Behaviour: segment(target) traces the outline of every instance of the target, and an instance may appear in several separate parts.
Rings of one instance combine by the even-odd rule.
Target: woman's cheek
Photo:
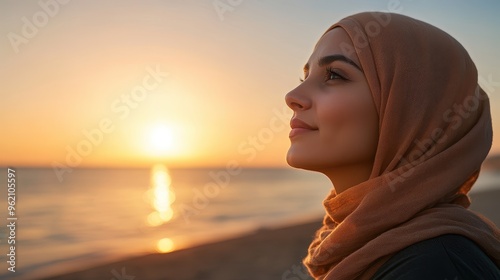
[[[371,142],[371,140],[374,136],[372,111],[369,106],[373,105],[364,100],[349,98],[342,98],[335,96],[338,98],[325,99],[320,101],[317,112],[318,122],[321,138],[322,146],[333,152],[342,154],[346,153],[351,155],[356,158],[361,157],[356,153],[366,154],[365,148],[370,148],[366,146]]]
[[[320,128],[331,133],[328,134],[336,134],[343,130],[345,125],[353,121],[355,117],[354,111],[351,102],[343,98],[331,98],[329,99],[322,100],[321,105],[318,109],[318,120]]]

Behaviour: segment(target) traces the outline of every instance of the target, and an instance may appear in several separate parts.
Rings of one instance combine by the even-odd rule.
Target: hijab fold
[[[354,15],[343,19],[328,29],[341,28],[347,32],[355,48],[344,47],[345,53],[354,52],[358,57],[370,88],[379,118],[379,140],[372,171],[369,179],[338,194],[333,190],[324,201],[326,213],[323,224],[311,244],[304,262],[310,273],[317,279],[368,279],[374,275],[378,268],[394,254],[412,244],[444,234],[458,234],[469,238],[481,247],[496,264],[500,266],[500,232],[495,225],[479,214],[467,209],[470,204],[467,194],[479,176],[481,164],[490,150],[492,141],[492,128],[488,95],[477,84],[477,70],[466,50],[452,36],[429,24],[400,14],[367,12]]]

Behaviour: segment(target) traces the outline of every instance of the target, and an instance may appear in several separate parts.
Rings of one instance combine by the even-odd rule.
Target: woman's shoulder
[[[500,270],[486,254],[472,241],[464,236],[452,234],[447,234],[416,243],[406,248],[392,256],[376,273],[373,280],[391,280],[395,279],[404,280],[421,279],[430,280],[437,279],[441,280],[478,279],[500,279]]]

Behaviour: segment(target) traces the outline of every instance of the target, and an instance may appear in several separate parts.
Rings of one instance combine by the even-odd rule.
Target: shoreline
[[[294,224],[269,225],[246,233],[242,233],[225,239],[218,239],[167,253],[152,253],[134,256],[130,256],[88,267],[83,266],[71,272],[54,272],[55,275],[38,278],[46,280],[93,279],[144,279],[247,279],[295,279],[309,279],[300,263],[307,253],[307,249],[314,234],[320,228],[322,219],[317,218],[298,221]],[[500,189],[475,192],[470,193],[472,204],[470,209],[479,212],[490,219],[498,226],[500,222],[500,216],[498,212],[497,200],[500,196]]]
[[[306,256],[308,247],[316,230],[320,228],[322,219],[315,220],[295,225],[274,228],[265,227],[252,232],[229,239],[204,244],[167,253],[155,253],[127,258],[67,273],[40,278],[46,280],[93,279],[131,279],[135,277],[139,279],[239,279],[281,279],[284,274],[293,275],[304,278],[305,272],[301,265],[302,259]]]

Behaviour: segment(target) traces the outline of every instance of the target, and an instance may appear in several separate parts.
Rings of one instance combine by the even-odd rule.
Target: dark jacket
[[[473,242],[467,238],[459,235],[448,234],[420,242],[407,247],[390,258],[376,273],[373,280],[460,280],[500,280],[500,270],[490,258]]]

